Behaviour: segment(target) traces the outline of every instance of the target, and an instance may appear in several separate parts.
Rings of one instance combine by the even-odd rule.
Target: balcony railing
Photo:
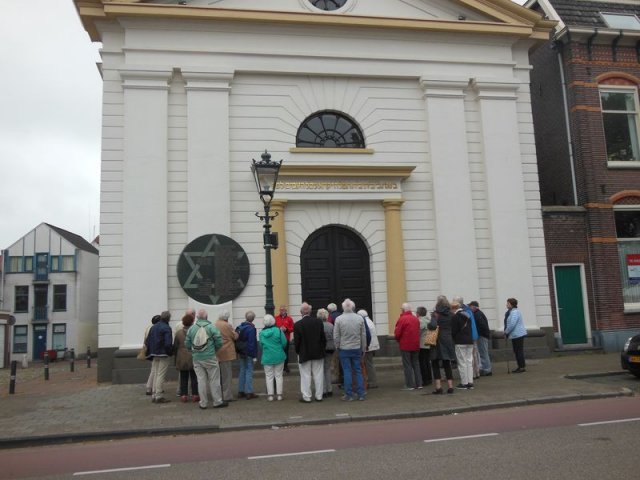
[[[49,281],[48,274],[48,269],[37,269],[34,274],[34,282],[47,282]]]
[[[34,317],[33,321],[36,322],[48,322],[48,306],[37,306],[35,307],[34,308]]]

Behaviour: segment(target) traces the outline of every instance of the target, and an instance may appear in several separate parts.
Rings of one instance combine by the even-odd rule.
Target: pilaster
[[[289,300],[288,277],[287,254],[285,230],[285,211],[288,200],[276,199],[271,202],[271,212],[277,215],[272,222],[272,232],[278,234],[278,249],[272,250],[272,271],[274,302],[276,313],[280,305],[285,305],[290,309]]]
[[[385,217],[385,246],[388,314],[389,334],[393,334],[402,303],[407,301],[405,264],[403,234],[401,215],[401,210],[404,200],[400,199],[387,199],[382,201]]]

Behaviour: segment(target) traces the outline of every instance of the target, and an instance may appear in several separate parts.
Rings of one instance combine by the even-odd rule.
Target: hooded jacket
[[[185,346],[192,351],[192,356],[194,361],[207,360],[215,358],[216,350],[222,347],[223,343],[222,337],[218,329],[207,319],[198,319],[188,330],[185,341]],[[193,350],[193,340],[200,326],[205,328],[209,340],[205,348],[200,351]]]
[[[286,356],[284,349],[287,344],[286,336],[276,325],[264,328],[260,333],[259,340],[262,350],[261,361],[262,365],[275,365],[285,362]]]

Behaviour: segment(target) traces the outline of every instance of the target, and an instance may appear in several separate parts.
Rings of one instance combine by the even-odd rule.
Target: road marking
[[[284,457],[293,456],[308,455],[324,453],[331,453],[337,451],[334,449],[329,449],[327,450],[320,450],[314,451],[298,452],[279,454],[268,455],[260,456],[256,456],[248,457],[249,460],[265,459],[272,458]]]
[[[122,468],[102,470],[91,471],[79,472],[74,473],[73,476],[89,475],[94,474],[107,473],[120,472],[140,470],[152,469],[163,468],[168,468],[172,466],[169,464],[163,464],[161,465],[153,465],[136,467]]]
[[[424,440],[424,443],[429,443],[446,441],[457,440],[469,439],[487,437],[500,435],[497,433],[488,433],[486,434],[482,434],[466,436],[452,437],[433,439],[428,440]]]
[[[593,426],[609,424],[622,423],[629,422],[640,421],[640,417],[638,418],[634,418],[617,420],[605,421],[588,423],[578,424],[578,426],[582,427]]]

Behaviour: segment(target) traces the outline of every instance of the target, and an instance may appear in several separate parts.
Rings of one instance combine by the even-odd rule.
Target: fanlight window
[[[305,120],[301,125],[298,131],[296,139],[296,146],[303,148],[365,148],[363,135],[361,131],[355,123],[344,115],[331,111],[324,111],[312,115]]]
[[[331,11],[339,9],[346,4],[347,0],[310,0],[310,3],[319,9],[327,11]]]

